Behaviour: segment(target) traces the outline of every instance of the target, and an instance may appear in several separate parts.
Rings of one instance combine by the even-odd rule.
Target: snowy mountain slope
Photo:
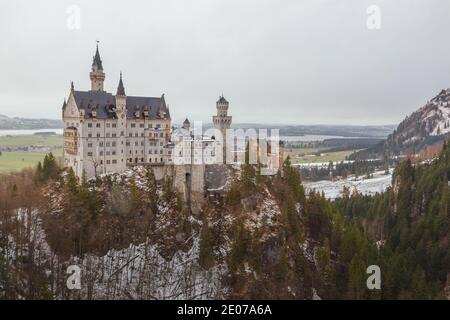
[[[355,154],[351,158],[358,159],[372,157],[381,157],[388,154],[390,156],[408,153],[417,153],[427,147],[445,140],[450,134],[450,89],[444,89],[437,95],[419,109],[408,116],[399,124],[397,128],[386,140],[375,146]]]

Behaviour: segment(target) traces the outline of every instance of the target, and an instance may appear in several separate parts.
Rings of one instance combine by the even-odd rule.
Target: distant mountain
[[[15,130],[26,129],[54,129],[63,128],[63,123],[61,120],[45,119],[33,119],[16,117],[12,118],[0,114],[0,130],[6,130],[11,129]]]
[[[348,137],[381,138],[385,138],[395,129],[396,125],[370,125],[366,126],[362,125],[357,126],[353,125],[294,125],[272,124],[241,123],[240,123],[234,123],[231,128],[241,128],[246,129],[251,128],[258,129],[262,128],[273,129],[280,129],[279,134],[283,136],[321,135],[339,136]],[[212,124],[206,124],[203,128],[208,128],[212,126]]]
[[[364,158],[381,157],[387,154],[391,156],[405,154],[418,153],[433,145],[440,144],[450,136],[450,89],[444,89],[436,96],[429,101],[422,107],[404,119],[393,132],[388,137],[386,140],[370,148],[354,154],[351,158],[363,159]]]

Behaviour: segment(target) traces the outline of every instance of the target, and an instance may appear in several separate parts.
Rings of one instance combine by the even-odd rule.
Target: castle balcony
[[[75,155],[78,151],[78,142],[77,144],[78,137],[77,128],[73,127],[69,127],[64,129],[64,152],[66,153]]]

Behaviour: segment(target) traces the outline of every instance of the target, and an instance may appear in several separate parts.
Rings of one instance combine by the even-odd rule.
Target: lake
[[[35,129],[15,130],[0,130],[0,136],[5,136],[12,135],[10,136],[23,135],[34,135],[35,133],[44,132],[54,132],[57,134],[61,135],[63,134],[63,130],[62,128],[60,129]]]

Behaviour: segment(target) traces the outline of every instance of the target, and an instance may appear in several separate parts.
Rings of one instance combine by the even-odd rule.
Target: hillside
[[[193,215],[173,189],[170,180],[156,182],[151,169],[136,167],[122,174],[109,174],[90,181],[77,181],[72,171],[61,172],[53,158],[48,156],[43,165],[33,172],[29,170],[0,178],[0,198],[14,199],[3,204],[0,228],[0,299],[306,299],[348,299],[445,298],[446,274],[449,266],[448,237],[449,188],[445,179],[434,179],[435,175],[449,174],[450,160],[448,150],[438,162],[415,169],[409,164],[396,172],[396,187],[376,197],[352,196],[334,204],[315,192],[305,193],[297,171],[286,162],[280,175],[274,177],[260,176],[256,167],[245,165],[233,175],[224,195],[208,196],[200,212]],[[76,264],[83,269],[82,290],[68,291],[66,284],[66,267]],[[366,267],[374,264],[382,266],[382,290],[369,291],[366,286]],[[426,199],[407,197],[413,187]],[[433,196],[433,190],[438,190],[439,197]]]
[[[445,89],[429,101],[422,107],[404,119],[398,126],[396,130],[388,136],[386,140],[366,150],[358,152],[349,158],[353,159],[379,158],[387,155],[392,156],[396,156],[404,154],[415,154],[421,152],[426,148],[443,142],[450,134],[450,89]]]
[[[34,119],[15,117],[11,118],[0,114],[0,130],[9,130],[32,129],[57,129],[63,127],[63,123],[61,120],[45,119]]]

